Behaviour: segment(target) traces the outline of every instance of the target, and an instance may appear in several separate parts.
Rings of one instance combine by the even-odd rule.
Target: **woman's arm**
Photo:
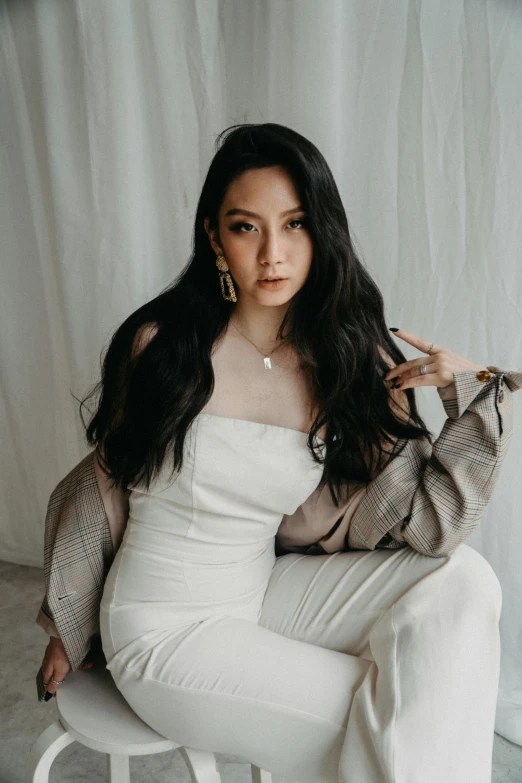
[[[315,554],[362,549],[411,547],[426,555],[443,557],[465,540],[477,524],[492,494],[502,462],[512,437],[512,393],[522,387],[522,372],[505,370],[490,365],[494,377],[485,383],[479,382],[474,371],[456,372],[451,386],[437,389],[448,416],[439,438],[431,446],[426,439],[409,441],[403,451],[366,485],[349,484],[352,498],[336,508],[327,485],[321,486],[292,514],[283,516],[275,543],[285,551]],[[404,391],[391,391],[394,410],[401,418],[408,419],[408,401]]]
[[[97,482],[107,516],[112,541],[115,554],[121,544],[129,514],[129,502],[130,490],[123,492],[120,488],[110,486],[110,481],[101,464],[97,454],[101,454],[102,460],[104,453],[101,446],[94,451],[94,464]],[[133,358],[137,357],[145,348],[158,331],[158,325],[154,323],[141,325],[134,339],[132,353]]]
[[[110,487],[108,478],[100,463],[95,449],[82,459],[54,489],[49,501],[45,524],[45,537],[44,548],[46,552],[44,571],[46,582],[46,592],[35,621],[50,636],[60,638],[48,600],[49,581],[51,578],[57,537],[60,538],[61,528],[65,524],[64,509],[67,500],[75,504],[79,492],[78,485],[82,485],[82,473],[88,461],[92,456],[96,481],[107,519],[112,545],[111,560],[120,546],[128,518],[130,492],[125,493],[119,489]],[[138,355],[157,332],[158,326],[152,323],[143,325],[136,334],[133,345],[133,356]],[[104,451],[100,449],[102,456]]]
[[[439,436],[431,446],[425,439],[408,441],[403,451],[395,457],[369,485],[351,519],[347,540],[347,549],[369,549],[407,545],[424,554],[437,557],[449,554],[468,537],[478,523],[495,487],[501,465],[512,437],[513,392],[522,388],[522,371],[505,371],[498,367],[488,366],[494,377],[481,384],[473,370],[454,373],[455,397],[449,398],[439,393],[448,417]]]
[[[367,485],[350,482],[344,488],[346,494],[340,505],[336,507],[327,484],[321,485],[302,503],[292,515],[284,515],[277,532],[277,545],[287,552],[324,554],[342,550],[351,519],[363,496]]]
[[[103,449],[99,447],[94,454],[94,464],[97,482],[107,516],[112,541],[115,554],[121,543],[127,523],[129,512],[129,501],[130,491],[124,492],[118,488],[111,488],[110,481],[99,460],[98,454],[104,455]],[[133,358],[137,357],[144,349],[157,332],[159,327],[154,323],[142,325],[136,334],[133,344],[132,353]]]
[[[37,615],[36,622],[48,635],[59,639],[60,637],[47,605],[46,597],[45,596]]]
[[[305,502],[300,505],[292,515],[284,515],[276,536],[276,553],[293,552],[311,554],[325,554],[346,549],[346,539],[352,519],[362,500],[369,483],[348,481],[342,489],[342,496],[340,505],[336,507],[327,484],[321,483]],[[404,421],[409,420],[409,405],[407,396],[404,391],[389,389],[390,406],[396,416]],[[393,359],[379,346],[381,354],[390,367],[394,366]],[[378,475],[379,468],[374,468],[373,477]],[[389,444],[383,444],[385,450],[389,451]]]
[[[126,526],[129,514],[129,501],[130,491],[124,492],[120,489],[116,487],[111,488],[109,479],[99,462],[96,450],[94,451],[94,465],[96,477],[100,493],[107,516],[111,537],[115,554],[120,546]]]

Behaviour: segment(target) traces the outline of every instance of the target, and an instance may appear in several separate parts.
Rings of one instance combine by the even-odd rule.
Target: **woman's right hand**
[[[45,652],[42,667],[43,680],[47,691],[55,697],[57,689],[61,686],[51,681],[51,678],[59,681],[63,681],[71,668],[62,640],[59,638],[51,636]],[[93,663],[85,663],[79,668],[84,669],[88,669],[92,667]]]

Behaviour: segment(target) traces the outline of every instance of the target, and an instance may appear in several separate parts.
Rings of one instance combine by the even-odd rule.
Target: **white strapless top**
[[[323,466],[315,462],[307,446],[307,433],[288,428],[202,412],[194,419],[185,439],[183,468],[172,476],[172,458],[168,458],[159,476],[148,490],[138,483],[130,486],[129,515],[126,538],[136,545],[153,546],[155,542],[164,552],[165,538],[176,537],[177,552],[204,558],[206,552],[212,553],[216,547],[231,548],[237,558],[243,548],[247,551],[274,538],[283,516],[293,514],[317,487],[323,472]]]
[[[182,469],[171,477],[172,455],[167,459],[164,467],[149,489],[139,482],[130,487],[128,521],[122,541],[106,578],[100,609],[109,615],[113,646],[119,650],[142,635],[159,629],[172,628],[224,614],[256,620],[259,616],[265,591],[275,562],[274,539],[283,516],[292,514],[316,490],[323,473],[323,465],[315,462],[307,446],[307,433],[292,429],[202,412],[196,416],[187,432]]]

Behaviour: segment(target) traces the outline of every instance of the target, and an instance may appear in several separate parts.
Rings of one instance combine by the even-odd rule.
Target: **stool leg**
[[[130,774],[129,755],[107,754],[107,767],[108,783],[130,783]]]
[[[252,764],[251,769],[252,783],[272,783],[272,778],[271,773],[267,772]]]
[[[61,751],[75,740],[59,722],[57,720],[41,733],[33,745],[28,756],[26,764],[27,774],[27,780],[33,783],[48,783],[50,768],[55,758]]]
[[[187,747],[180,747],[179,750],[188,767],[192,783],[221,783],[221,779],[214,754],[209,752]]]

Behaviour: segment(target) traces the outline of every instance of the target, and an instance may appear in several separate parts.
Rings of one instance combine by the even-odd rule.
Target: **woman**
[[[270,123],[229,128],[209,168],[197,209],[192,259],[174,284],[133,314],[116,331],[104,361],[99,405],[86,434],[112,484],[129,502],[129,517],[123,538],[106,579],[100,609],[101,641],[113,680],[135,712],[162,735],[186,746],[234,754],[264,769],[301,781],[489,781],[499,666],[500,585],[487,561],[465,544],[443,556],[429,557],[406,544],[408,518],[395,531],[394,548],[307,556],[294,551],[275,558],[274,539],[282,519],[292,516],[325,487],[339,512],[346,487],[365,488],[411,442],[433,443],[415,405],[414,386],[435,385],[441,397],[456,404],[455,372],[491,379],[489,369],[400,330],[396,334],[428,355],[408,362],[385,326],[382,295],[354,252],[340,196],[325,159],[313,144],[291,129]]]

